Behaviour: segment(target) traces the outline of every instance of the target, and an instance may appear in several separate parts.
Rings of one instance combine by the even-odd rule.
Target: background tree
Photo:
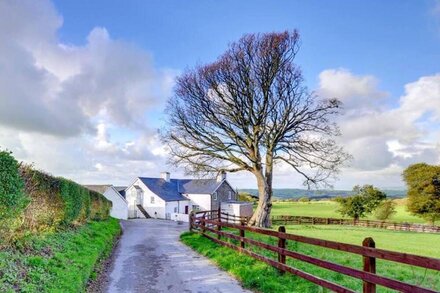
[[[386,200],[379,204],[379,206],[375,209],[374,214],[376,219],[381,220],[387,220],[391,218],[396,212],[395,207],[396,207],[396,203],[393,200],[389,199],[390,200]]]
[[[336,200],[340,205],[338,212],[340,212],[342,216],[348,216],[356,220],[365,216],[370,213],[378,207],[386,198],[386,194],[380,190],[371,185],[367,185],[361,186],[357,185],[352,189],[355,195],[348,197],[338,197]]]
[[[253,203],[257,202],[258,198],[258,197],[255,196],[248,192],[238,192],[238,200],[241,201],[251,202]]]
[[[302,197],[298,199],[298,202],[310,202],[310,198],[306,197]]]
[[[419,163],[409,166],[403,173],[403,177],[406,183],[408,191],[407,196],[408,194],[407,209],[413,214],[421,217],[434,224],[436,220],[440,219],[440,166],[435,166],[424,163]]]
[[[299,174],[304,177],[306,184],[325,184],[329,178],[337,172],[340,166],[348,157],[332,138],[340,133],[332,120],[339,111],[340,103],[337,99],[325,100],[319,99],[304,86],[301,71],[294,61],[300,42],[298,32],[290,32],[246,35],[237,42],[230,44],[228,50],[213,63],[188,70],[177,79],[174,96],[169,101],[166,111],[168,115],[167,128],[162,132],[164,142],[169,146],[171,153],[171,163],[184,168],[188,174],[206,175],[211,173],[247,171],[253,173],[257,182],[259,197],[257,208],[249,224],[264,227],[270,226],[273,171],[276,163],[283,162],[289,165]]]

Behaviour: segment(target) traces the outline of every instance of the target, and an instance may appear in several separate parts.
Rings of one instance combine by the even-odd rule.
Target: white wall
[[[174,213],[176,208],[177,213],[184,214],[185,212],[185,208],[186,204],[190,213],[191,210],[190,200],[174,201],[166,202],[154,193],[143,184],[141,180],[137,179],[126,191],[126,198],[128,202],[129,216],[131,218],[144,218],[143,214],[140,212],[136,206],[136,199],[137,189],[133,186],[135,185],[139,186],[142,190],[143,196],[143,200],[142,205],[149,215],[154,218],[167,219],[171,219],[171,214]],[[151,203],[152,196],[154,199],[154,203]]]
[[[186,194],[185,196],[189,198],[191,201],[191,205],[190,210],[192,210],[192,205],[199,205],[201,211],[202,210],[211,210],[211,195],[209,194]]]
[[[128,217],[128,204],[126,200],[112,187],[110,187],[104,192],[104,195],[108,200],[112,201],[112,207],[110,213],[111,216],[118,219],[127,219]]]
[[[129,214],[128,217],[130,218],[134,218],[138,217],[138,214],[142,214],[138,210],[136,206],[136,188],[134,188],[134,185],[139,185],[139,179],[137,179],[134,183],[127,188],[125,192],[126,193],[125,196],[128,203],[128,210]]]
[[[189,221],[189,214],[173,213],[171,213],[171,220],[176,221],[190,222]]]
[[[188,206],[188,215],[191,210],[191,205],[189,200],[184,200],[180,201],[174,201],[166,202],[166,212],[165,217],[166,219],[170,219],[171,218],[171,214],[176,213],[181,214],[185,214],[185,206]]]
[[[127,188],[126,193],[126,198],[128,202],[129,214],[129,218],[145,218],[143,214],[139,210],[136,206],[137,190],[134,186],[136,185],[140,187],[142,191],[143,200],[142,201],[142,205],[149,215],[154,218],[165,218],[165,201],[152,192],[143,184],[141,180],[137,179],[134,183]],[[154,203],[151,203],[151,197],[154,197]]]
[[[244,217],[251,217],[253,213],[253,210],[252,203],[246,202],[244,202],[228,203],[225,202],[221,204],[221,210],[223,213],[227,213],[233,215]]]

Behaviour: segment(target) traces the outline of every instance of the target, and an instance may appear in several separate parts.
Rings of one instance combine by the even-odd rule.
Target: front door
[[[189,212],[189,207],[187,204],[185,207],[185,214],[188,214]]]

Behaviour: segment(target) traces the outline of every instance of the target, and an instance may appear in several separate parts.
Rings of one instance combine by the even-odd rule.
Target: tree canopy
[[[248,171],[255,175],[259,192],[259,204],[249,224],[266,227],[270,225],[273,170],[275,163],[283,163],[289,165],[294,171],[305,179],[306,184],[326,184],[348,157],[333,138],[339,134],[339,130],[333,119],[339,113],[341,104],[338,99],[320,99],[315,94],[308,91],[304,84],[301,70],[294,61],[300,46],[300,39],[297,31],[279,33],[255,34],[245,35],[238,41],[231,44],[224,54],[213,63],[186,70],[176,81],[175,95],[169,100],[167,110],[168,122],[162,136],[171,153],[170,163],[184,168],[188,174],[206,175],[214,173]]]
[[[340,197],[335,200],[340,204],[339,212],[344,216],[348,216],[357,220],[358,219],[364,217],[368,214],[375,210],[386,198],[386,194],[377,188],[372,185],[367,185],[361,186],[357,185],[352,189],[355,195],[348,197]]]
[[[408,191],[407,209],[413,214],[421,217],[433,223],[440,218],[440,166],[429,165],[425,163],[419,163],[417,164],[413,164],[403,171],[403,177],[406,183]]]

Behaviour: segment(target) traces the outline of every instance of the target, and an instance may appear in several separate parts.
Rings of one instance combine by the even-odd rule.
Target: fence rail
[[[286,225],[291,224],[299,224],[322,225],[345,225],[366,227],[373,228],[380,228],[399,231],[423,232],[432,233],[440,233],[440,226],[420,224],[406,223],[401,223],[384,221],[372,220],[356,220],[352,219],[332,218],[313,217],[297,216],[272,216],[272,223],[277,225],[282,224]]]
[[[402,292],[424,293],[437,291],[396,280],[376,274],[376,258],[433,270],[440,271],[440,259],[402,253],[375,248],[375,244],[373,238],[366,238],[361,246],[319,239],[286,233],[284,226],[280,226],[277,231],[253,227],[222,221],[221,211],[205,211],[190,215],[190,230],[197,230],[204,236],[221,245],[229,247],[266,263],[276,268],[282,272],[286,272],[296,275],[321,286],[336,292],[354,292],[353,290],[290,266],[286,264],[286,257],[288,257],[361,280],[363,284],[363,293],[376,293],[376,285],[382,286]],[[363,260],[363,269],[356,269],[296,252],[286,248],[286,240],[290,240],[326,248],[359,255]],[[246,237],[246,231],[279,239],[277,246]],[[248,244],[276,253],[278,257],[277,261],[247,249]],[[237,245],[221,239],[221,237],[237,241]],[[234,229],[238,230],[239,236],[233,233]],[[226,231],[221,231],[224,227],[229,229]]]

